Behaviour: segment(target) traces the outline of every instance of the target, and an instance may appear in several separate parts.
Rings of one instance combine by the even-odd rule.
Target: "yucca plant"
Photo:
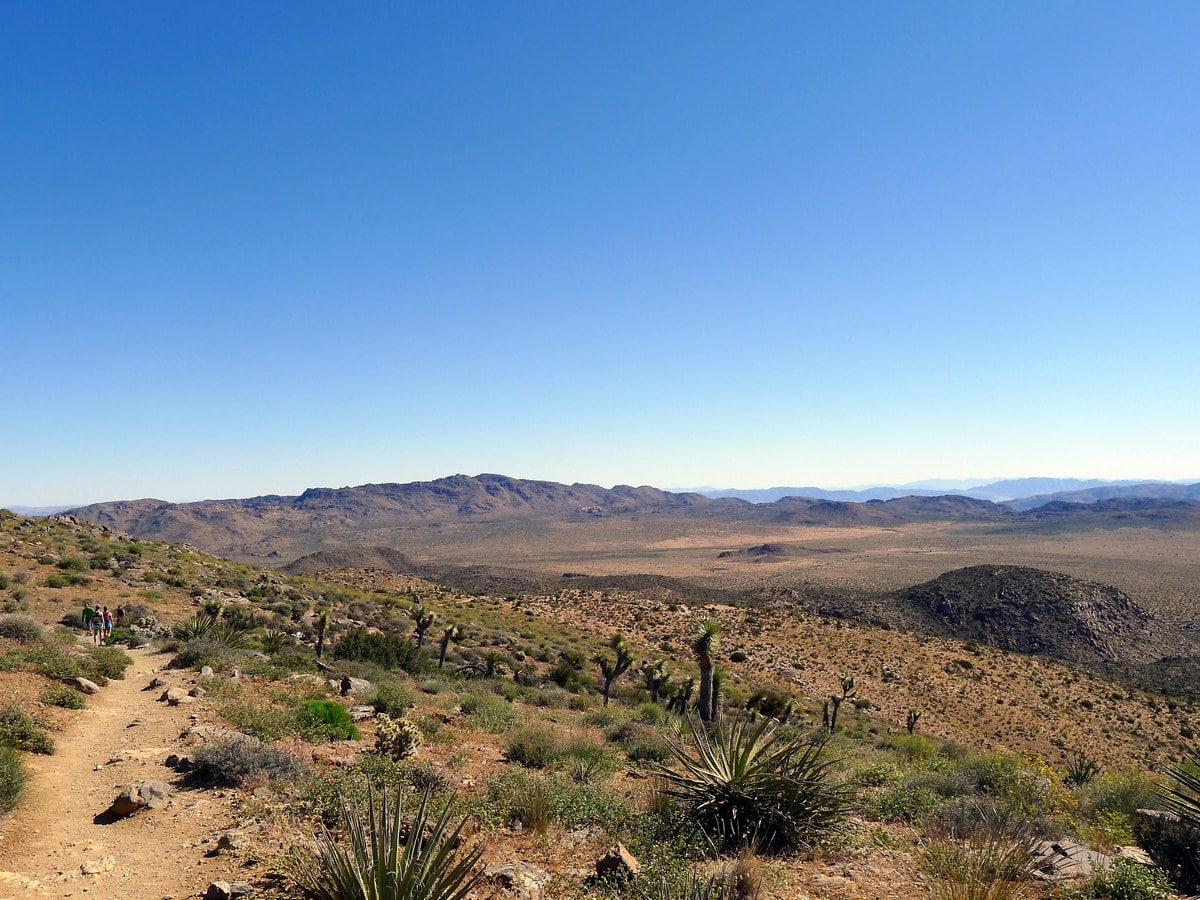
[[[772,720],[752,721],[743,714],[709,727],[694,716],[689,716],[692,738],[690,744],[681,739],[668,742],[678,770],[659,765],[658,772],[664,781],[663,793],[681,803],[692,819],[719,849],[736,849],[751,845],[767,851],[810,847],[839,828],[849,809],[849,789],[834,782],[821,745],[783,734]]]
[[[258,638],[258,642],[263,651],[269,654],[274,654],[278,653],[293,643],[291,635],[281,630],[275,629],[266,629]]]
[[[230,650],[242,649],[246,642],[246,636],[240,629],[206,614],[197,614],[193,619],[176,624],[173,629],[173,635],[178,640],[186,642],[201,638]]]
[[[294,862],[289,874],[307,900],[464,900],[481,879],[475,868],[483,851],[481,845],[459,849],[464,820],[451,829],[452,808],[448,804],[435,819],[429,793],[422,795],[411,823],[406,820],[400,795],[391,798],[369,782],[365,804],[342,800],[340,819],[346,833],[341,841],[326,829],[317,839],[317,859]]]
[[[207,635],[218,623],[217,616],[204,613],[198,613],[192,619],[182,622],[176,623],[173,628],[173,636],[178,640],[186,642]]]
[[[1031,822],[987,803],[977,801],[960,810],[960,814],[929,825],[927,830],[931,838],[924,848],[922,861],[927,872],[934,878],[933,895],[938,900],[1022,900],[1036,895],[1031,880],[1038,858],[1037,852],[1038,834]]]
[[[1166,808],[1194,827],[1200,828],[1200,749],[1187,754],[1184,763],[1172,769],[1170,773],[1175,783],[1161,792],[1161,798]]]

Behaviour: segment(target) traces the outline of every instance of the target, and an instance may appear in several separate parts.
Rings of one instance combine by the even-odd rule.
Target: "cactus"
[[[385,714],[381,714],[376,717],[376,751],[389,757],[396,761],[401,761],[415,756],[423,740],[422,734],[415,724],[406,718],[395,719]]]

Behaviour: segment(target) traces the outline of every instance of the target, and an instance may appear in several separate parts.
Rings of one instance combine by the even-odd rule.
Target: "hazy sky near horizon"
[[[181,501],[488,471],[550,480],[689,486],[847,485],[977,476],[1200,477],[1200,5],[1193,3],[640,3],[402,4],[8,3],[0,13],[0,412],[0,505],[45,505],[152,496]]]

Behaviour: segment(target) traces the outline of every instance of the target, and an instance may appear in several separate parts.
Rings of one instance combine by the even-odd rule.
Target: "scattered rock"
[[[370,693],[374,688],[373,684],[366,679],[350,677],[351,678],[345,679],[349,681],[349,688],[346,693],[350,695],[357,695]],[[328,679],[327,683],[331,690],[342,692],[343,679]]]
[[[165,687],[169,684],[166,680],[160,677],[154,677],[143,690],[147,691]]]
[[[609,874],[615,874],[622,877],[635,877],[639,874],[641,867],[639,862],[628,850],[623,843],[618,843],[597,860],[595,864],[596,874],[602,876]]]
[[[194,761],[190,755],[170,754],[164,761],[164,765],[178,772],[184,773],[189,772],[194,768]]]
[[[193,698],[202,698],[207,695],[204,688],[198,685],[188,690],[188,695]]]
[[[222,852],[234,851],[241,849],[245,846],[245,838],[237,832],[233,831],[228,831],[221,834],[217,841],[217,851]]]
[[[1149,855],[1142,848],[1135,846],[1121,846],[1116,848],[1114,855],[1114,859],[1121,859],[1131,861],[1146,866],[1154,866],[1155,864]]]
[[[204,678],[210,678],[214,677],[214,671],[211,666],[205,665],[200,669],[199,673],[199,677]]]
[[[64,683],[87,695],[94,695],[98,693],[100,689],[98,685],[88,679],[81,677],[73,677],[64,679]]]
[[[254,889],[250,884],[243,882],[214,881],[209,885],[204,896],[204,900],[235,900],[233,898],[248,897],[254,894]]]
[[[87,860],[81,865],[80,870],[83,875],[98,875],[102,873],[114,871],[115,865],[115,860],[113,856],[108,855],[95,860]]]
[[[483,873],[486,878],[513,892],[523,900],[542,900],[544,887],[553,878],[548,872],[530,864],[520,861],[514,861],[487,867]]]
[[[187,703],[193,702],[194,698],[190,697],[184,689],[176,687],[177,688],[170,688],[163,693],[159,699],[166,702],[171,706],[176,706]]]
[[[355,705],[349,711],[351,716],[354,721],[361,721],[375,716],[375,711],[374,707],[366,705]]]
[[[109,808],[109,812],[116,817],[123,818],[145,809],[155,809],[163,805],[171,792],[171,787],[166,782],[159,780],[150,780],[131,786],[117,796]]]

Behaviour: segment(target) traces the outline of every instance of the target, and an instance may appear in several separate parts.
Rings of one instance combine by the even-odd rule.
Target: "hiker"
[[[90,603],[85,603],[82,614],[83,626],[86,634],[90,637],[92,632],[92,621],[95,615],[96,611]]]
[[[106,638],[111,637],[114,622],[112,613],[107,606],[103,606],[103,618],[102,622],[104,631],[102,636]]]

